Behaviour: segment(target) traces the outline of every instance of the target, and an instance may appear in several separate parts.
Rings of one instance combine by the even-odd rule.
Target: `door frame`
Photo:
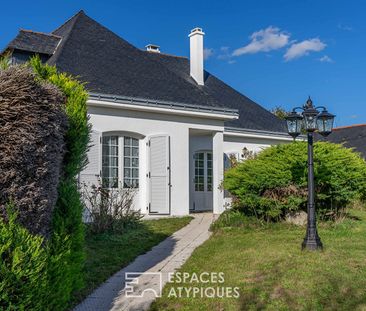
[[[148,136],[147,139],[148,139],[146,143],[147,147],[147,153],[146,151],[147,157],[146,156],[147,162],[147,166],[146,164],[147,170],[146,176],[147,184],[147,189],[148,193],[147,198],[147,206],[148,214],[151,215],[171,215],[171,186],[172,188],[171,181],[171,148],[170,137],[169,135],[164,133],[165,134],[156,134]],[[168,160],[167,162],[168,164],[168,192],[167,190],[168,198],[168,212],[166,213],[152,212],[151,209],[151,178],[150,173],[151,175],[150,148],[150,139],[155,137],[166,137],[167,139],[168,144],[166,152],[166,156]]]

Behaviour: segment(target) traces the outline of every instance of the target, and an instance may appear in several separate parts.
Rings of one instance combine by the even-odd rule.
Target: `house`
[[[135,47],[80,11],[51,33],[45,33],[23,30],[9,44],[4,51],[10,53],[12,62],[21,63],[38,53],[43,61],[56,66],[60,70],[79,77],[85,83],[89,92],[88,109],[92,126],[92,145],[88,154],[89,164],[79,177],[82,182],[95,183],[100,175],[111,188],[119,184],[136,189],[135,205],[144,213],[166,215],[186,215],[193,211],[212,211],[219,214],[223,211],[228,200],[220,187],[224,171],[224,159],[233,155],[240,160],[243,148],[257,152],[268,146],[292,141],[286,132],[284,122],[204,69],[203,47],[204,31],[200,28],[194,28],[189,34],[190,58],[169,55],[161,52],[158,45],[149,44],[144,51]]]
[[[359,152],[362,157],[366,160],[366,124],[356,124],[354,125],[334,128],[332,134],[324,138],[319,136],[319,140],[328,141],[335,143],[343,144],[345,147],[352,148],[357,152]]]

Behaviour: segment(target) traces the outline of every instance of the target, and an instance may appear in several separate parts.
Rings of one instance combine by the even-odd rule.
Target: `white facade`
[[[109,150],[114,150],[113,165],[118,164],[110,169],[117,171],[120,185],[124,184],[125,177],[129,183],[138,183],[137,194],[135,198],[135,208],[146,214],[176,215],[177,216],[186,215],[193,211],[212,211],[219,214],[224,210],[228,200],[224,200],[224,193],[220,186],[223,179],[224,167],[224,153],[235,153],[240,154],[243,148],[257,152],[270,145],[291,141],[289,137],[274,134],[225,129],[223,122],[237,118],[236,114],[223,111],[206,111],[173,107],[168,108],[139,104],[124,100],[120,101],[93,99],[88,101],[88,110],[93,131],[92,138],[92,145],[88,154],[89,164],[80,176],[80,181],[92,184],[97,184],[97,178],[103,175],[102,168],[103,146],[103,137],[116,137]],[[139,164],[134,168],[130,168],[132,161]],[[131,177],[135,172],[138,176]]]

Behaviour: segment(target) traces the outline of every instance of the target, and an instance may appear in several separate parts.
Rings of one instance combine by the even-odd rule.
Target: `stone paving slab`
[[[146,253],[137,257],[131,264],[116,273],[85,299],[82,303],[75,307],[74,311],[139,311],[148,310],[151,304],[156,298],[155,294],[160,294],[161,289],[168,280],[168,274],[175,271],[180,268],[185,261],[190,257],[195,248],[199,246],[210,237],[209,227],[215,217],[210,213],[202,213],[200,214],[194,214],[194,219],[186,226],[179,230]],[[138,284],[133,284],[133,294],[136,295],[144,293],[142,297],[127,297],[125,293],[129,293],[130,289],[126,284],[126,272],[137,273],[135,279]]]

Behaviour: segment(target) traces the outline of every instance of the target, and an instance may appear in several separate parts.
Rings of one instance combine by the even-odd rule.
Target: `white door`
[[[170,155],[169,136],[163,135],[150,137],[148,145],[149,147],[149,171],[148,175],[149,179],[149,196],[150,200],[149,205],[149,212],[155,214],[170,214]]]
[[[213,194],[212,190],[213,186],[213,167],[212,152],[204,151],[199,151],[194,154],[194,162],[193,195],[193,202],[192,211],[213,211]]]

